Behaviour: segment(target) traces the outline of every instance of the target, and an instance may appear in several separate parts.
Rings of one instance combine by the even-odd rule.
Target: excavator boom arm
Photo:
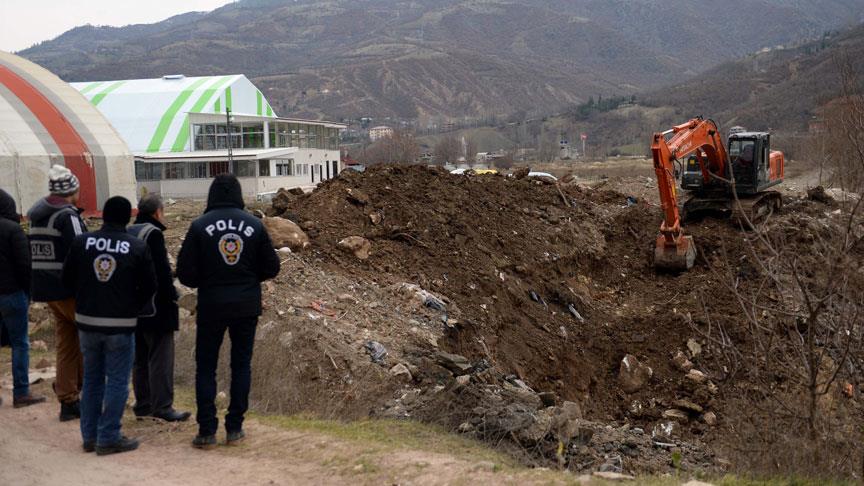
[[[722,138],[714,121],[695,118],[685,123],[674,127],[668,131],[654,134],[652,145],[652,155],[664,217],[664,221],[661,225],[655,252],[655,264],[658,268],[673,270],[685,270],[692,267],[695,256],[695,248],[691,237],[685,236],[681,228],[674,164],[676,160],[685,158],[695,152],[706,183],[710,181],[713,175],[724,177],[728,156]]]

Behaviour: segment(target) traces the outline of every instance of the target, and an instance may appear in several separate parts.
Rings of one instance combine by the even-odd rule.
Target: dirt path
[[[197,451],[188,445],[195,430],[193,424],[173,425],[162,423],[127,421],[123,432],[143,440],[139,451],[106,457],[81,452],[78,421],[59,423],[56,418],[57,406],[52,403],[16,410],[11,407],[10,389],[6,388],[0,394],[4,401],[0,413],[0,485],[67,485],[88,484],[111,485],[204,485],[370,484],[524,484],[537,481],[558,482],[546,472],[511,470],[489,461],[460,458],[453,455],[400,448],[378,443],[364,444],[358,441],[341,439],[321,433],[292,430],[265,424],[253,419],[247,422],[249,437],[243,445],[232,447],[221,446],[212,451]]]

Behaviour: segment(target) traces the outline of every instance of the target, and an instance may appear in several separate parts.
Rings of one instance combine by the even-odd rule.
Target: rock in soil
[[[303,250],[310,245],[310,240],[306,233],[296,224],[290,220],[279,217],[265,217],[262,221],[270,237],[274,247],[278,249],[285,247],[289,248],[294,252]]]
[[[635,356],[628,354],[621,361],[619,369],[618,380],[622,390],[626,393],[634,393],[640,390],[646,385],[653,375],[652,368],[640,362]]]
[[[352,254],[360,260],[365,260],[369,258],[372,246],[370,241],[365,238],[358,236],[350,236],[339,241],[338,245],[342,250]]]

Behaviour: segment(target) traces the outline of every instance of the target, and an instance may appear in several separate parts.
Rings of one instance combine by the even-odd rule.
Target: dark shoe
[[[45,402],[47,397],[29,394],[22,396],[13,398],[13,408],[21,408]]]
[[[170,422],[182,422],[188,420],[191,416],[191,412],[181,412],[171,409],[166,412],[160,412],[152,414],[153,417]]]
[[[226,445],[234,445],[238,444],[244,440],[246,436],[243,430],[232,432],[228,432],[226,439]]]
[[[130,439],[122,435],[120,441],[114,444],[103,446],[96,445],[95,449],[97,455],[101,456],[125,452],[134,450],[139,447],[139,442],[135,439]]]
[[[60,412],[59,419],[61,422],[72,421],[70,420],[80,419],[80,401],[74,401],[76,402],[61,403],[61,407]]]
[[[83,442],[82,447],[83,451],[86,453],[91,453],[96,451],[96,441],[94,440],[90,440],[92,441],[87,441]]]
[[[214,448],[217,444],[216,437],[215,435],[206,435],[208,436],[197,435],[192,442],[192,446],[196,448],[206,450]]]

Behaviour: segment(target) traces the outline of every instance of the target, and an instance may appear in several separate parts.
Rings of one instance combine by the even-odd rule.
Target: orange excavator
[[[664,132],[654,134],[651,148],[664,217],[656,242],[655,255],[655,268],[662,271],[679,272],[689,270],[695,262],[696,248],[692,236],[686,235],[682,227],[682,218],[687,219],[707,214],[720,214],[727,215],[747,226],[765,217],[781,205],[782,199],[779,192],[766,190],[782,182],[784,175],[784,154],[778,151],[770,151],[770,133],[739,131],[728,136],[728,146],[714,121],[698,117]],[[676,182],[678,173],[682,176],[682,188],[690,193],[680,210]]]

